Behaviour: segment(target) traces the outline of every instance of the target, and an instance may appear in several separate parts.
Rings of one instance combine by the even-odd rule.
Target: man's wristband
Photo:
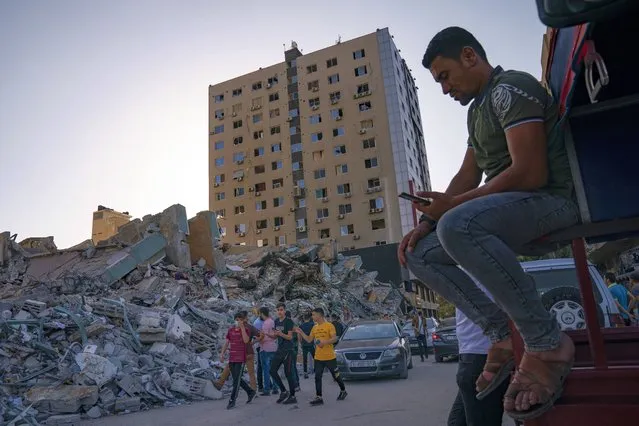
[[[432,227],[434,228],[436,226],[437,222],[437,221],[430,217],[425,214],[422,214],[419,220],[419,224],[423,223],[421,222],[425,222],[427,223]]]

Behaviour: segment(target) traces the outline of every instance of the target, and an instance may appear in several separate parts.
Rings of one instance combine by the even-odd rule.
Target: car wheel
[[[409,358],[409,362],[407,368],[408,369],[412,369],[413,367],[413,359],[411,355]]]
[[[543,294],[541,298],[544,307],[554,316],[562,330],[578,330],[586,328],[585,313],[581,296],[579,289],[572,287],[557,287]],[[605,325],[603,312],[600,305],[596,304],[599,327],[604,327]]]
[[[399,377],[401,379],[407,379],[408,377],[408,367],[406,366],[400,374]]]

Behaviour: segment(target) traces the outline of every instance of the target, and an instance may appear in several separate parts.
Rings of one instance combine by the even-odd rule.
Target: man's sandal
[[[481,400],[487,396],[501,385],[506,380],[510,377],[510,373],[514,368],[515,364],[514,353],[512,349],[498,348],[489,348],[487,359],[483,371],[493,374],[492,380],[486,379],[482,373],[476,381],[477,399]]]
[[[544,361],[532,356],[525,354],[518,368],[514,378],[507,390],[504,398],[505,402],[509,399],[514,405],[517,395],[521,392],[525,392],[529,391],[535,394],[540,402],[526,410],[519,411],[515,409],[505,411],[510,417],[516,420],[528,420],[539,417],[550,409],[561,395],[563,391],[563,387],[565,380],[572,368],[574,361],[564,362],[558,362]]]

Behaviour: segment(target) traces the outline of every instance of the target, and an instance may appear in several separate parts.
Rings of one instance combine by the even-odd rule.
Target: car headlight
[[[387,357],[391,358],[392,357],[396,357],[400,355],[400,349],[398,348],[391,348],[393,349],[388,349],[384,351],[383,357]]]

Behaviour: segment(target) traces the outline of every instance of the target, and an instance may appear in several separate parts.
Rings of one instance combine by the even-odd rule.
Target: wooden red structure
[[[639,235],[639,56],[633,54],[632,49],[639,41],[639,7],[627,7],[622,13],[608,14],[605,20],[552,30],[546,79],[556,99],[560,101],[563,114],[562,121],[568,132],[567,145],[582,220],[582,224],[548,236],[543,240],[557,242],[571,242],[586,316],[587,330],[568,332],[576,345],[576,363],[566,382],[563,394],[551,410],[539,418],[525,422],[524,426],[558,426],[563,425],[598,426],[639,425],[639,327],[602,329],[597,318],[593,287],[588,270],[585,243],[609,241]],[[517,333],[513,333],[518,361],[523,353],[523,344]],[[607,2],[612,7],[622,2],[610,0],[588,7],[597,8]]]

